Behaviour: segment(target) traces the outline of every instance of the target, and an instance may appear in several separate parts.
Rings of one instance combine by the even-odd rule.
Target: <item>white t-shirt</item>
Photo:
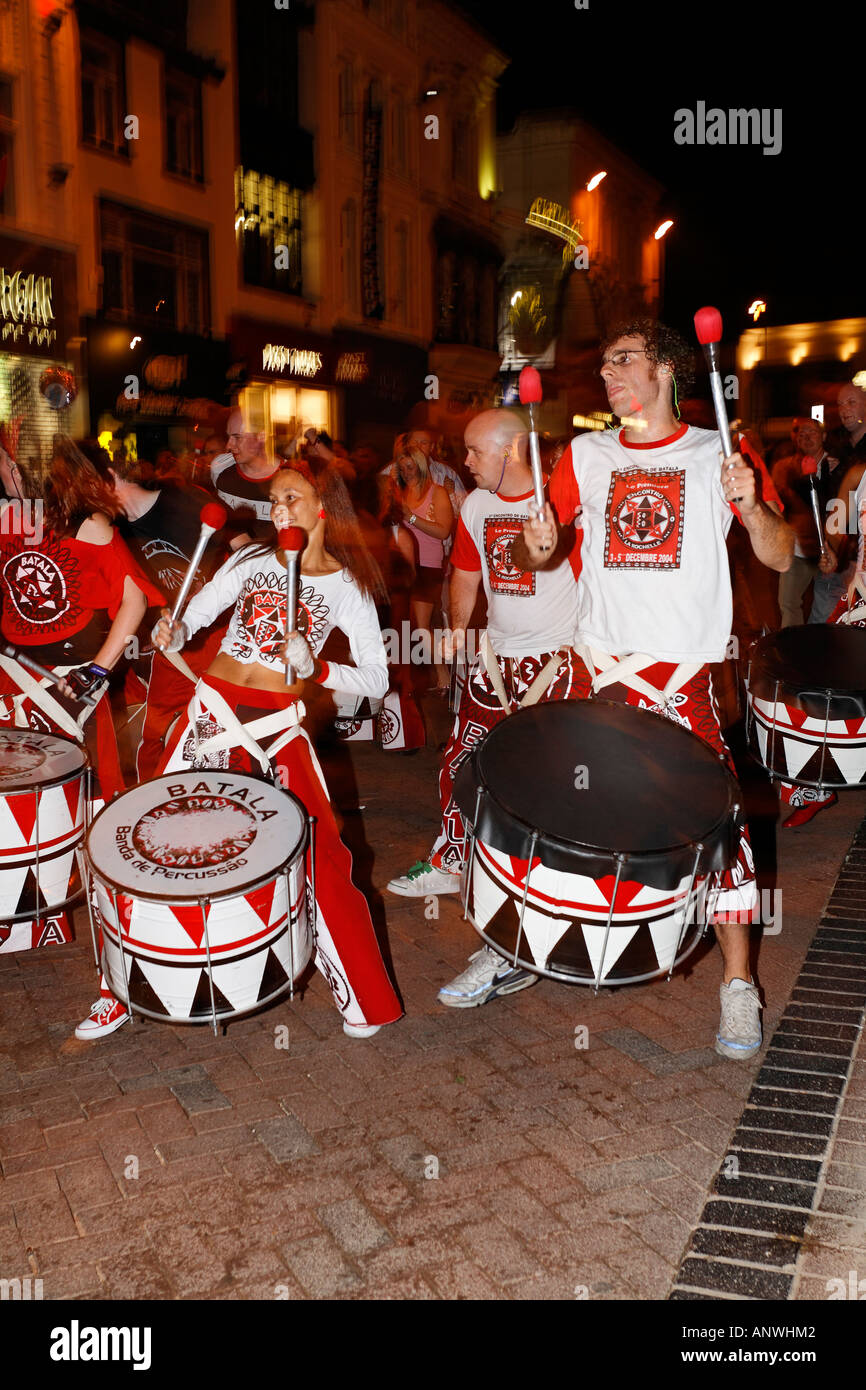
[[[570,564],[566,563],[551,571],[522,571],[513,565],[510,545],[522,533],[523,523],[530,518],[529,504],[534,496],[532,491],[510,498],[477,487],[463,504],[451,559],[456,570],[480,571],[488,606],[487,636],[497,656],[518,657],[552,652],[572,644],[577,614],[577,592]]]
[[[286,635],[286,571],[273,552],[244,557],[229,559],[189,603],[182,618],[192,634],[212,622],[232,604],[235,608],[219,650],[244,665],[256,662],[274,669],[283,669],[284,661],[280,651]],[[297,631],[304,636],[316,656],[335,627],[347,635],[354,666],[327,662],[319,683],[328,688],[379,699],[388,689],[387,659],[373,600],[363,594],[346,569],[327,575],[299,575]]]
[[[625,444],[622,429],[582,435],[573,441],[558,463],[549,490],[561,524],[570,521],[582,506],[581,568],[578,584],[578,614],[575,639],[618,657],[639,651],[666,662],[717,662],[724,658],[732,622],[732,592],[725,539],[734,516],[721,487],[721,441],[717,432],[684,425],[671,438],[650,444]]]

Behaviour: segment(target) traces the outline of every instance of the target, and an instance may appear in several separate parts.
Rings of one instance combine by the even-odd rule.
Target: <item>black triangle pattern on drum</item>
[[[129,994],[131,1003],[148,1012],[170,1018],[169,1012],[142,971],[136,958],[126,955],[127,963]]]
[[[514,947],[517,936],[517,924],[519,920],[519,912],[514,899],[508,896],[484,926],[484,934],[499,947],[504,955],[513,957]],[[527,943],[526,954],[532,958]]]
[[[823,777],[830,786],[851,785],[857,785],[848,781],[848,776],[841,771],[833,753],[832,748],[828,746],[824,754]],[[822,752],[820,746],[796,773],[795,782],[803,781],[817,784],[821,775]]]
[[[257,1003],[267,998],[285,985],[289,978],[284,968],[272,949],[269,949],[267,955],[264,969],[257,997]]]
[[[210,1018],[212,1014],[211,999],[211,991],[207,971],[203,969],[200,973],[199,980],[189,1013],[189,1019],[203,1019]],[[218,1016],[234,1014],[235,1008],[214,983],[213,990],[213,1004]]]
[[[620,978],[628,978],[658,971],[660,966],[648,923],[642,922],[637,931],[617,958],[614,965],[604,974],[603,979],[614,981]],[[613,929],[610,936],[612,941],[614,934]]]
[[[39,888],[38,882],[32,868],[28,868],[17,904],[16,913],[33,912],[39,911],[40,913],[46,910],[48,905]]]
[[[548,968],[576,974],[584,983],[594,979],[595,971],[588,952],[580,923],[574,921],[569,929],[557,943],[548,960]]]

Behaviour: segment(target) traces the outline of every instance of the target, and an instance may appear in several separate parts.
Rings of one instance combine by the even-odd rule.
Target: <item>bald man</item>
[[[464,501],[452,552],[451,607],[451,651],[466,650],[466,633],[482,584],[487,601],[487,628],[481,651],[471,665],[439,777],[442,826],[430,856],[387,885],[396,895],[419,896],[459,892],[464,850],[465,826],[452,794],[455,774],[474,748],[494,725],[523,706],[529,687],[542,675],[532,699],[562,700],[573,696],[576,658],[571,647],[576,619],[576,589],[570,564],[532,573],[515,565],[511,548],[529,517],[534,485],[527,459],[528,438],[522,416],[510,410],[491,410],[478,415],[465,430],[466,465],[477,487]],[[512,993],[536,983],[539,976],[511,965],[486,945],[470,958],[469,968],[439,992],[439,1001],[452,1007],[475,1007],[498,995]]]
[[[229,544],[234,551],[251,539],[260,541],[272,534],[270,519],[270,483],[280,464],[280,460],[274,461],[267,458],[265,432],[258,428],[249,410],[236,408],[227,421],[227,452],[216,457],[211,466],[211,480],[217,496],[228,507],[236,532]]]

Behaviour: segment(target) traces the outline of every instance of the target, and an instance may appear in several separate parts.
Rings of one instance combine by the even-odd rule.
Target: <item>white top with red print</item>
[[[733,514],[720,485],[722,449],[719,433],[682,424],[672,437],[648,444],[627,444],[621,430],[588,434],[575,439],[560,459],[551,481],[550,496],[560,522],[567,525],[582,507],[581,573],[578,582],[578,616],[575,639],[618,657],[638,651],[669,662],[718,662],[724,658],[732,622],[732,592],[725,540]]]
[[[192,635],[234,603],[234,610],[219,651],[245,665],[257,662],[268,668],[281,669],[285,663],[281,651],[286,635],[286,570],[278,563],[273,552],[230,558],[187,605],[183,619]],[[388,688],[387,661],[374,602],[360,590],[348,570],[344,569],[328,575],[299,575],[297,629],[317,656],[334,627],[347,635],[354,666],[325,662],[318,683],[328,688],[372,698],[383,698]]]
[[[477,488],[463,504],[451,559],[456,570],[481,571],[488,607],[487,634],[495,654],[505,657],[520,657],[550,653],[571,644],[576,623],[577,595],[571,568],[567,563],[551,571],[523,571],[514,566],[511,554],[512,543],[522,532],[524,522],[529,519],[532,491],[512,498]]]

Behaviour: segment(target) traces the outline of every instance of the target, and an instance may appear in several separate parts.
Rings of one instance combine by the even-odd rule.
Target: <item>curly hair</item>
[[[119,511],[109,474],[110,458],[95,439],[74,440],[65,436],[58,436],[55,441],[50,471],[45,483],[44,495],[46,518],[51,529],[59,536],[74,534],[85,520],[96,513],[104,513],[112,522]]]
[[[694,385],[694,368],[695,354],[678,332],[657,320],[645,316],[618,323],[602,345],[602,354],[606,353],[613,343],[623,337],[639,336],[644,338],[648,361],[656,366],[663,364],[671,364],[678,394],[681,399],[690,393]]]
[[[377,605],[388,602],[387,588],[379,567],[366,545],[344,480],[335,468],[326,467],[316,472],[303,460],[295,460],[281,465],[277,472],[295,472],[313,488],[325,513],[324,549],[336,559],[351,575],[364,595],[372,598]],[[273,541],[247,544],[236,552],[236,559],[275,553],[278,547],[276,535]]]

